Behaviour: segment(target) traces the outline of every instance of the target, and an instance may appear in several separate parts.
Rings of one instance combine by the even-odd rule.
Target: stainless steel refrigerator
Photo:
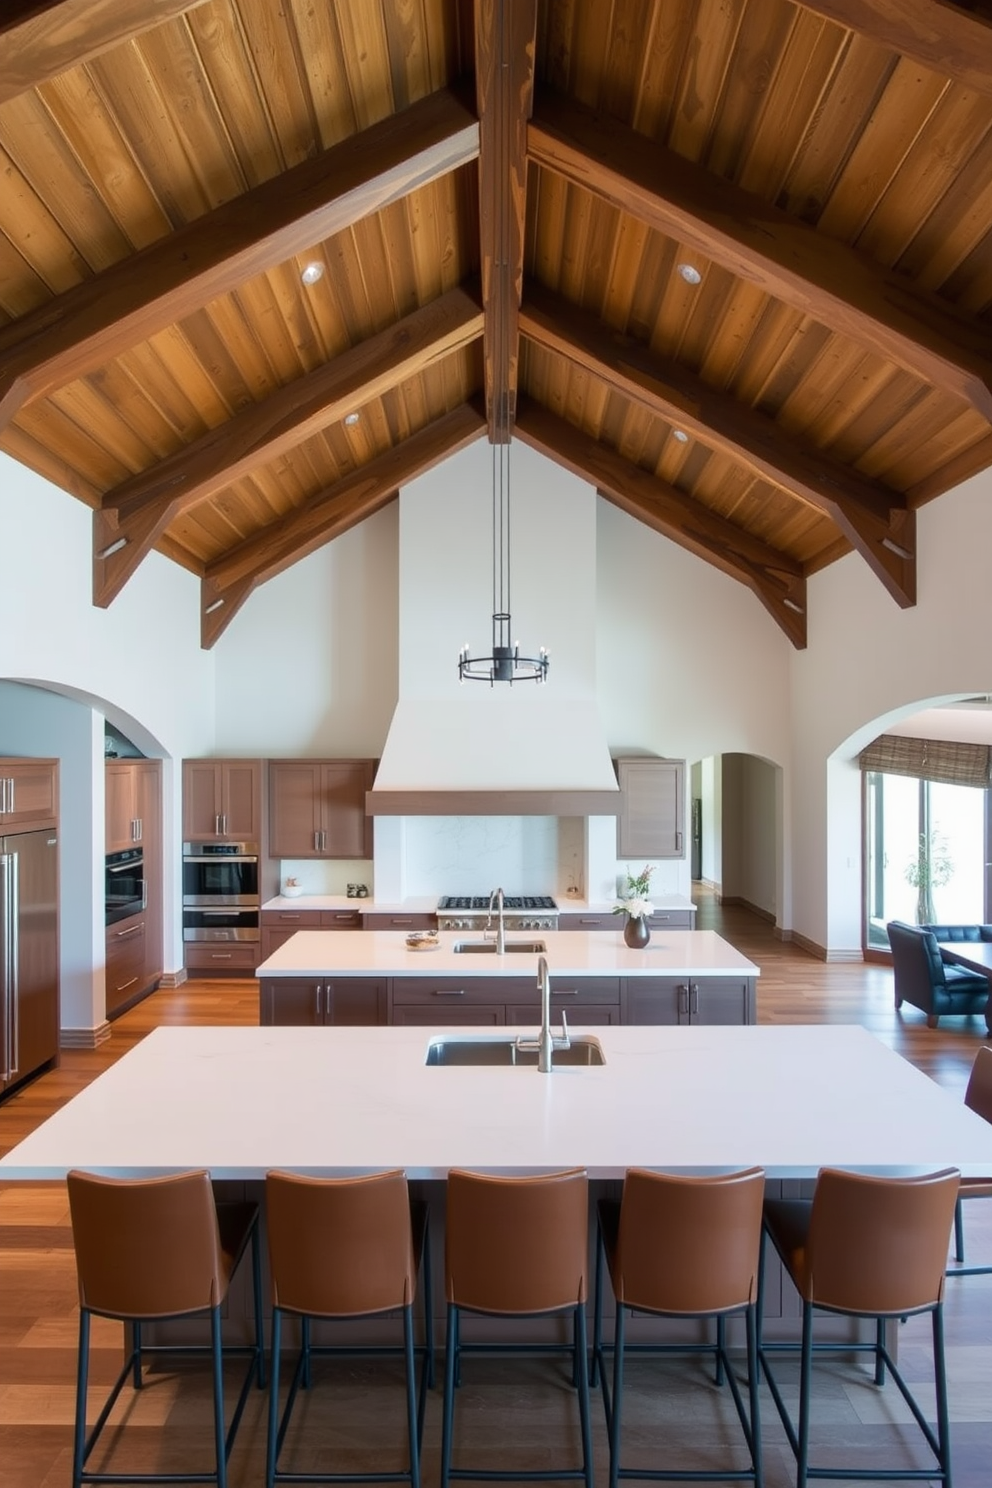
[[[0,836],[0,1096],[57,1058],[59,1042],[58,871],[57,833],[51,829]]]

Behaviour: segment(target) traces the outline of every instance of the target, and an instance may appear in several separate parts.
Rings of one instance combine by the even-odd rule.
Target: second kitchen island
[[[644,950],[629,950],[618,927],[616,932],[547,931],[533,937],[509,933],[504,955],[456,949],[471,938],[455,932],[441,932],[436,949],[409,949],[404,934],[393,931],[300,931],[281,946],[257,970],[262,1025],[537,1026],[541,1020],[537,980],[538,953],[508,949],[515,943],[540,940],[550,969],[553,1021],[559,1023],[563,1008],[571,1025],[742,1025],[756,1022],[756,983],[761,970],[713,931],[673,931],[656,934]]]

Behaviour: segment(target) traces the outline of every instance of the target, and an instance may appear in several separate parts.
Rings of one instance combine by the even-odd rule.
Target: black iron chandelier
[[[493,444],[492,544],[493,564],[492,650],[490,655],[471,656],[468,643],[459,652],[458,668],[460,680],[481,680],[493,685],[497,682],[532,681],[543,683],[547,678],[550,657],[542,646],[537,657],[521,656],[517,642],[511,640],[510,585],[510,443]]]
[[[546,682],[549,666],[548,650],[541,647],[538,656],[521,656],[518,643],[511,640],[510,531],[510,457],[512,426],[510,412],[509,381],[510,354],[508,317],[504,310],[494,339],[492,390],[494,405],[492,425],[492,643],[489,655],[471,656],[468,643],[459,652],[458,669],[460,681],[477,680],[489,683],[523,681]],[[511,260],[510,219],[506,204],[507,183],[510,166],[509,111],[503,108],[498,136],[494,141],[496,190],[493,276],[502,270],[504,281],[508,279]],[[496,77],[505,63],[507,16],[502,0],[497,9]]]

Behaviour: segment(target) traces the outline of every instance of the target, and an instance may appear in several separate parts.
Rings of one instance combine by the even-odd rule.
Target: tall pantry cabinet
[[[107,761],[105,787],[106,822],[105,833],[107,854],[141,848],[145,883],[145,909],[106,927],[106,1016],[112,1019],[157,987],[162,973],[163,916],[162,821],[162,784],[161,761],[153,759],[124,759]]]

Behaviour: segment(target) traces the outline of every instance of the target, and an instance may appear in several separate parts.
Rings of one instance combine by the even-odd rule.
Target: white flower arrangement
[[[631,918],[648,918],[654,913],[654,907],[648,896],[650,889],[650,880],[654,870],[650,865],[645,865],[638,876],[632,875],[628,869],[626,876],[626,890],[614,906],[613,913],[618,914],[622,913]]]

